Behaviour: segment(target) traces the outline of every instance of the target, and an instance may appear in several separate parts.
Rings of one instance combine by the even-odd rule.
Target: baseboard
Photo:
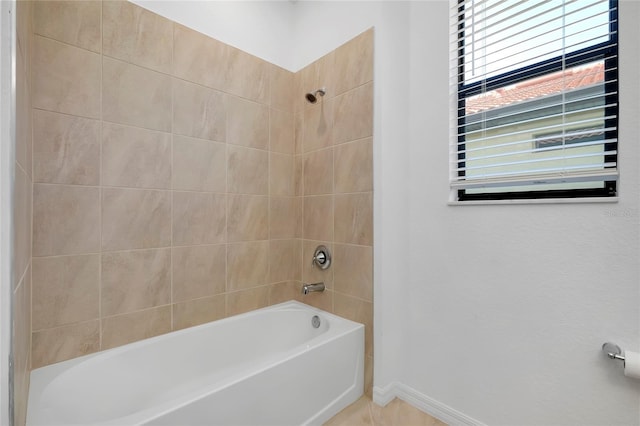
[[[380,406],[386,406],[390,402],[396,397],[396,387],[401,383],[397,382],[392,382],[387,385],[383,387],[374,386],[373,391],[373,402]]]
[[[373,392],[373,400],[377,405],[385,406],[396,397],[408,403],[426,413],[450,425],[486,426],[481,422],[470,417],[446,405],[419,392],[411,387],[399,382],[393,382],[383,387],[374,387]]]

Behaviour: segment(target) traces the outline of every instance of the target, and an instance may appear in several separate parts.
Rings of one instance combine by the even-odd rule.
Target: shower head
[[[318,101],[318,96],[322,97],[326,94],[326,90],[324,87],[319,89],[314,92],[310,92],[305,95],[306,100],[310,103],[314,104]]]

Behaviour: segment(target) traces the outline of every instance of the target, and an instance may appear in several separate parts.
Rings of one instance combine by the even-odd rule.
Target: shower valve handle
[[[318,263],[322,265],[326,262],[326,256],[324,252],[319,252],[313,257],[312,264],[312,265],[316,265],[314,264]]]
[[[323,270],[328,269],[331,263],[331,256],[329,251],[326,246],[321,245],[316,248],[312,260],[312,266],[317,267]]]

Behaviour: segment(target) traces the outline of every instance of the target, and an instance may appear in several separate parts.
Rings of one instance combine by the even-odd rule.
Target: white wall
[[[292,53],[294,18],[294,4],[289,1],[204,1],[179,0],[129,0],[134,3],[179,23],[189,27],[286,69],[295,71],[294,57]]]
[[[364,1],[352,1],[328,2],[312,0],[301,0],[294,2],[286,0],[227,1],[167,0],[128,0],[138,5],[291,71],[295,72],[363,32],[381,20],[380,10],[386,2]],[[393,7],[394,13],[399,7]]]
[[[446,0],[429,2],[310,2],[261,4],[271,28],[251,28],[255,14],[222,14],[225,25],[203,32],[294,71],[334,48],[370,26],[375,26],[374,191],[375,384],[377,395],[410,394],[418,406],[489,424],[640,424],[640,382],[623,377],[620,366],[604,358],[599,346],[609,339],[630,350],[640,350],[640,153],[638,144],[640,108],[638,25],[640,4],[621,0],[621,56],[620,201],[615,204],[448,206],[448,4]],[[293,18],[289,44],[272,45],[285,36],[275,25]],[[194,15],[206,25],[220,19],[206,15],[202,9]],[[179,22],[186,12],[174,7],[167,16]],[[276,51],[288,45],[289,52]]]
[[[638,53],[638,3],[621,2],[620,85],[620,202],[613,204],[448,206],[447,87],[447,3],[414,3],[411,12],[411,185],[410,250],[410,280],[406,284],[407,316],[395,326],[407,333],[404,368],[399,380],[414,390],[479,421],[490,424],[639,424],[640,382],[623,377],[620,366],[606,359],[599,350],[602,343],[611,340],[630,350],[640,350],[639,197],[640,152],[638,146],[640,99],[637,78],[640,73]]]
[[[390,2],[376,1],[332,1],[302,0],[295,4],[295,12],[294,34],[292,46],[294,57],[294,72],[309,64],[373,26],[379,26],[386,20],[393,21],[404,7],[399,4],[395,7],[388,8]],[[383,8],[391,14],[385,15]]]

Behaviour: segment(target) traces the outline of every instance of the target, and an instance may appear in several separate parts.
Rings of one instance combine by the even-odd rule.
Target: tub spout
[[[325,286],[324,282],[318,282],[320,283],[304,284],[303,283],[302,290],[302,294],[306,295],[307,294],[311,292],[321,292],[325,290]]]

